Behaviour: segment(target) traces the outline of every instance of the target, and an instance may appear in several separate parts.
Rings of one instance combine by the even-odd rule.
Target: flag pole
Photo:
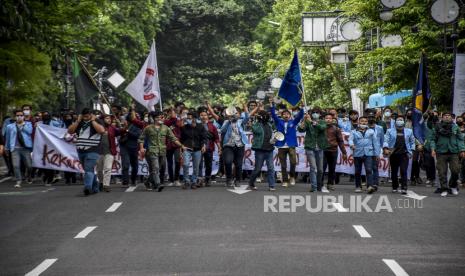
[[[303,80],[303,76],[300,63],[298,60],[299,70],[299,72],[301,77],[302,93],[305,106],[306,107],[307,107],[307,103],[305,93],[304,83]],[[294,48],[297,54],[297,60],[298,58],[298,51],[296,47]]]
[[[159,81],[159,77],[158,64],[158,60],[156,60],[156,69],[155,67],[157,78],[157,85],[159,89],[159,97],[160,111],[163,111],[162,99],[161,95],[161,91]],[[155,49],[155,55],[158,59],[158,56],[156,52],[156,43],[154,38],[153,37],[153,42]]]

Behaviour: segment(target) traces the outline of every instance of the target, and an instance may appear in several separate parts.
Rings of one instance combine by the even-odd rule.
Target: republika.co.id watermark
[[[299,211],[306,211],[312,213],[317,213],[321,212],[325,213],[336,212],[350,212],[354,213],[365,212],[369,213],[388,212],[392,212],[396,209],[423,208],[423,201],[415,199],[409,198],[392,199],[392,203],[387,195],[381,195],[377,197],[374,197],[370,195],[365,196],[359,195],[350,195],[348,199],[341,195],[337,196],[325,195],[320,195],[313,197],[309,195],[305,196],[299,195],[264,195],[264,212],[281,213],[291,213]]]

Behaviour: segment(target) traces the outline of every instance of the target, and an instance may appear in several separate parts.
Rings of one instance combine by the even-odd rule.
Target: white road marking
[[[31,271],[24,275],[27,276],[35,276],[39,275],[45,271],[47,269],[54,263],[59,259],[54,258],[56,259],[47,259],[45,260],[35,268]]]
[[[74,237],[75,239],[80,238],[87,238],[85,237],[95,229],[98,227],[96,226],[90,226],[88,227],[87,227],[79,233]]]
[[[240,195],[243,194],[250,192],[252,190],[247,190],[248,185],[240,185],[240,187],[235,187],[232,189],[228,189],[228,191],[235,193]]]
[[[6,177],[2,179],[1,178],[0,183],[2,183],[12,178],[13,177]]]
[[[131,186],[127,188],[125,192],[134,192],[135,189],[136,191],[137,186]]]
[[[396,276],[408,276],[407,272],[394,260],[392,259],[383,259],[383,261],[393,272]]]
[[[423,196],[419,195],[414,192],[410,190],[408,190],[407,193],[407,195],[403,195],[404,197],[413,198],[411,199],[421,200],[427,197],[428,196]]]
[[[115,212],[122,204],[122,202],[115,202],[117,203],[113,203],[105,212]]]
[[[362,238],[370,238],[372,237],[362,225],[353,225],[354,228],[359,234]]]
[[[349,212],[349,210],[345,208],[339,203],[332,203],[335,208],[336,208],[338,212]]]

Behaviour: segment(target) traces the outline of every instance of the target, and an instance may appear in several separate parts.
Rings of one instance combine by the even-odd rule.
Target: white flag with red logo
[[[134,80],[127,86],[125,90],[138,102],[147,108],[148,110],[153,111],[155,106],[160,100],[160,93],[157,62],[156,53],[155,42],[154,40],[151,48],[150,53],[140,71]]]

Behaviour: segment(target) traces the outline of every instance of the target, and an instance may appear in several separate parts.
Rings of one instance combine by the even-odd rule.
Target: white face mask
[[[30,114],[30,110],[23,110],[23,114],[26,116],[29,116]]]
[[[148,123],[149,122],[149,118],[148,117],[144,117],[144,122]]]
[[[385,117],[390,117],[391,116],[391,112],[387,111],[384,113]]]
[[[312,113],[312,118],[316,120],[319,119],[320,115],[321,114],[316,113]]]
[[[361,124],[358,126],[362,129],[365,129],[369,126]]]
[[[396,122],[396,126],[399,127],[403,127],[405,124],[406,123],[402,120],[397,120]]]

